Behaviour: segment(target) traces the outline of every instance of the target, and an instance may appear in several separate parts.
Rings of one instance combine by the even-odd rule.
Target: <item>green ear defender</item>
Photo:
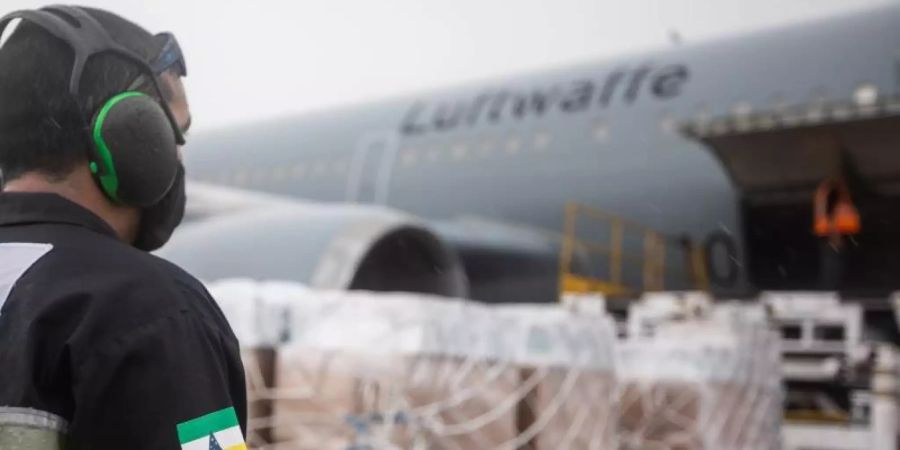
[[[82,116],[86,133],[90,168],[103,192],[112,200],[122,204],[145,208],[155,205],[166,195],[174,183],[180,167],[176,145],[184,143],[184,137],[169,106],[139,92],[123,92],[108,99],[88,124],[88,116]],[[157,98],[165,98],[156,77],[170,67],[177,69],[180,75],[186,75],[186,68],[179,47],[170,33],[157,36],[164,41],[159,55],[149,64],[144,58],[114,41],[100,23],[89,14],[77,7],[61,5],[54,5],[38,10],[15,11],[0,18],[0,36],[13,20],[20,19],[29,21],[71,46],[74,55],[68,85],[70,97],[80,106],[79,87],[86,64],[94,55],[105,54],[115,56],[134,67],[148,80]]]
[[[154,99],[140,92],[130,91],[114,95],[97,112],[91,124],[91,155],[90,168],[104,193],[112,200],[120,203],[144,208],[156,204],[170,189],[175,179],[179,163],[175,136],[166,113]]]

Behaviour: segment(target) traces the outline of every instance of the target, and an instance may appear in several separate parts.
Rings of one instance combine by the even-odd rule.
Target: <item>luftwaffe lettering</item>
[[[481,93],[472,98],[450,101],[416,102],[408,111],[401,126],[401,132],[406,135],[418,135],[431,132],[439,132],[474,126],[484,123],[498,123],[505,120],[519,120],[529,117],[541,117],[552,111],[567,113],[579,113],[595,108],[605,108],[619,101],[627,105],[633,104],[644,92],[659,100],[666,100],[679,96],[689,77],[688,67],[679,63],[656,68],[650,64],[627,70],[614,70],[599,81],[588,79],[579,79],[546,87],[529,90],[520,90],[503,88]]]

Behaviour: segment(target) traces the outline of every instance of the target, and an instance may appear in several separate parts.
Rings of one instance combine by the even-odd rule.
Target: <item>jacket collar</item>
[[[0,192],[0,227],[18,225],[46,223],[56,223],[80,226],[105,235],[118,239],[117,235],[110,225],[89,210],[57,194],[44,193]]]

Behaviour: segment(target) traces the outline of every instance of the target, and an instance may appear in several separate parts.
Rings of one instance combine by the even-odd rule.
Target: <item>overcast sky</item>
[[[820,17],[897,0],[392,0],[82,0],[80,4],[110,9],[154,31],[175,31],[187,56],[189,76],[186,81],[194,115],[195,130],[209,129],[245,121],[374,100],[406,92],[534,69],[600,59],[615,54],[668,45],[670,33],[675,29],[686,43],[739,32]],[[37,7],[53,2],[29,0],[0,0],[0,12]]]

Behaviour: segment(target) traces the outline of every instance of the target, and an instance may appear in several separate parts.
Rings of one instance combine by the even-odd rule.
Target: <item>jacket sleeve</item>
[[[69,435],[71,448],[97,450],[109,449],[154,450],[187,449],[242,448],[246,424],[245,387],[236,343],[227,340],[211,326],[188,311],[179,311],[142,326],[96,350],[76,372],[73,397],[75,407]]]

